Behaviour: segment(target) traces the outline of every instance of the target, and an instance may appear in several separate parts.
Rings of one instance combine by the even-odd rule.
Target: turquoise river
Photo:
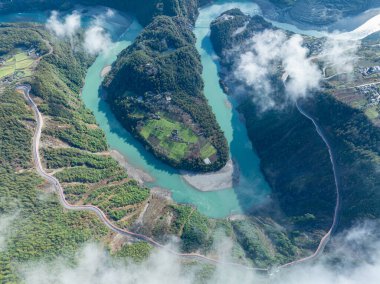
[[[98,90],[102,80],[100,74],[103,67],[112,63],[120,51],[131,43],[141,28],[137,23],[133,22],[121,40],[108,52],[99,56],[88,71],[85,85],[82,92],[83,99],[87,107],[93,111],[100,126],[106,134],[107,140],[111,148],[116,150],[125,156],[129,164],[144,171],[154,178],[154,182],[146,184],[151,187],[158,187],[170,190],[173,198],[176,202],[193,204],[203,213],[211,217],[223,217],[233,214],[240,213],[261,202],[270,191],[259,169],[259,160],[253,150],[244,125],[239,119],[238,113],[233,107],[234,101],[228,102],[229,98],[225,95],[219,85],[218,68],[217,63],[213,60],[214,56],[209,38],[209,25],[220,13],[238,5],[225,4],[218,4],[201,9],[194,31],[197,39],[197,48],[201,56],[203,68],[203,77],[205,85],[205,94],[230,145],[232,159],[239,165],[240,175],[239,184],[224,190],[208,192],[203,192],[193,188],[184,181],[179,172],[163,164],[144,149],[128,132],[124,130],[112,114],[108,106],[100,97]],[[247,4],[241,3],[239,6],[247,12],[254,13],[260,12],[255,4]]]
[[[142,28],[134,19],[130,25],[125,23],[131,21],[118,15],[118,19],[112,27],[112,21],[105,22],[105,27],[113,36],[114,43],[108,51],[99,55],[88,71],[82,92],[82,96],[86,106],[93,111],[99,125],[104,131],[110,148],[116,150],[122,154],[133,168],[139,169],[149,174],[155,181],[145,184],[149,187],[157,187],[170,190],[173,198],[176,202],[193,204],[203,213],[209,216],[218,218],[241,213],[265,201],[270,193],[270,189],[260,171],[258,158],[253,150],[244,125],[235,109],[235,102],[229,97],[225,95],[219,85],[218,64],[209,39],[209,28],[211,21],[224,11],[233,8],[240,8],[243,12],[251,14],[261,14],[260,8],[254,3],[245,1],[238,2],[222,1],[216,3],[201,9],[194,30],[197,40],[196,46],[200,54],[203,67],[203,77],[205,85],[204,92],[220,125],[224,132],[230,146],[230,155],[238,166],[240,173],[239,183],[230,188],[218,191],[208,192],[202,192],[192,187],[184,181],[179,172],[165,165],[144,149],[119,123],[113,115],[105,101],[101,99],[99,88],[102,81],[101,72],[104,67],[112,64],[120,52],[131,44]],[[49,13],[22,13],[0,16],[0,22],[9,22],[26,21],[45,22]],[[272,23],[277,26],[292,31],[320,37],[323,33],[316,31],[303,31],[292,25],[274,22]],[[93,15],[89,15],[85,22],[89,23]],[[124,26],[124,32],[120,33]]]

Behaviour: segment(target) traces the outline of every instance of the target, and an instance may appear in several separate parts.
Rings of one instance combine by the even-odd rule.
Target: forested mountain
[[[288,216],[302,221],[302,226],[311,226],[315,228],[317,223],[328,227],[336,201],[335,186],[331,163],[326,147],[311,121],[301,115],[294,104],[263,111],[251,98],[241,101],[240,111],[244,116],[251,141],[261,160],[261,167],[283,212]],[[330,142],[337,161],[338,181],[341,191],[341,200],[339,226],[340,230],[349,227],[362,218],[380,218],[379,209],[377,205],[380,201],[380,176],[378,171],[380,152],[379,153],[380,130],[363,112],[337,100],[333,94],[335,89],[331,84],[326,89],[316,92],[309,99],[298,102],[303,108],[315,118]],[[250,17],[235,9],[226,12],[211,24],[211,39],[223,67],[220,73],[224,84],[232,97],[242,82],[232,76],[240,53],[252,47],[249,43],[244,50],[245,43],[253,36],[267,29],[276,29],[259,16]],[[274,69],[271,80],[274,91],[272,95],[274,100],[285,97],[281,69]],[[309,38],[304,44],[313,49],[313,40]],[[246,93],[255,93],[251,86],[245,86]],[[235,31],[244,26],[244,31],[235,36]],[[233,54],[235,46],[240,46],[239,54]],[[306,219],[302,217],[311,214],[316,218]]]
[[[113,65],[111,73],[105,78],[103,85],[108,93],[107,97],[115,113],[124,126],[131,131],[160,158],[168,162],[176,167],[198,171],[206,171],[219,169],[226,164],[228,157],[228,148],[226,140],[203,93],[202,68],[199,55],[195,47],[195,38],[191,30],[189,21],[182,17],[174,17],[160,16],[155,18],[151,24],[147,26],[132,45],[119,54],[117,61]],[[162,132],[173,136],[169,140],[151,127],[160,127]],[[169,130],[166,121],[177,125],[174,130]],[[174,148],[178,148],[178,155],[173,155]],[[178,134],[170,134],[169,131],[178,131]],[[203,159],[207,159],[212,163],[205,163]]]

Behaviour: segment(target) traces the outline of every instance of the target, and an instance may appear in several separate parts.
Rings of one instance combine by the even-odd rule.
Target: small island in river
[[[105,78],[103,86],[107,93],[107,100],[113,112],[124,127],[129,131],[150,151],[157,157],[168,164],[176,168],[196,172],[204,172],[217,171],[225,166],[229,157],[229,151],[226,139],[203,92],[202,69],[199,55],[195,47],[195,37],[190,28],[190,23],[186,18],[159,16],[152,21],[137,38],[133,44],[120,53],[110,72]]]

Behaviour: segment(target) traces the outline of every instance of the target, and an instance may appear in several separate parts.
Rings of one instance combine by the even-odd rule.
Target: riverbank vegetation
[[[225,165],[228,159],[228,144],[203,93],[202,68],[199,55],[195,47],[195,38],[190,29],[190,24],[185,18],[160,16],[155,18],[151,24],[147,26],[132,45],[120,53],[117,60],[113,65],[112,70],[105,79],[103,85],[107,92],[107,99],[120,122],[158,157],[177,168],[198,171],[210,171],[219,169]]]

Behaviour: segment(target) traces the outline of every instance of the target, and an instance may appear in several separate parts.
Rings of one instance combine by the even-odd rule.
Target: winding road
[[[280,269],[288,267],[297,264],[313,260],[319,257],[323,252],[323,251],[331,237],[331,236],[337,225],[338,221],[338,217],[340,205],[340,198],[339,181],[337,175],[336,164],[332,149],[326,137],[316,121],[316,120],[301,107],[297,101],[296,106],[299,112],[305,117],[313,123],[319,136],[321,137],[326,146],[327,146],[332,167],[334,177],[336,193],[336,203],[334,211],[333,221],[331,226],[329,230],[322,238],[316,251],[311,255],[307,257],[285,264],[279,267]]]

